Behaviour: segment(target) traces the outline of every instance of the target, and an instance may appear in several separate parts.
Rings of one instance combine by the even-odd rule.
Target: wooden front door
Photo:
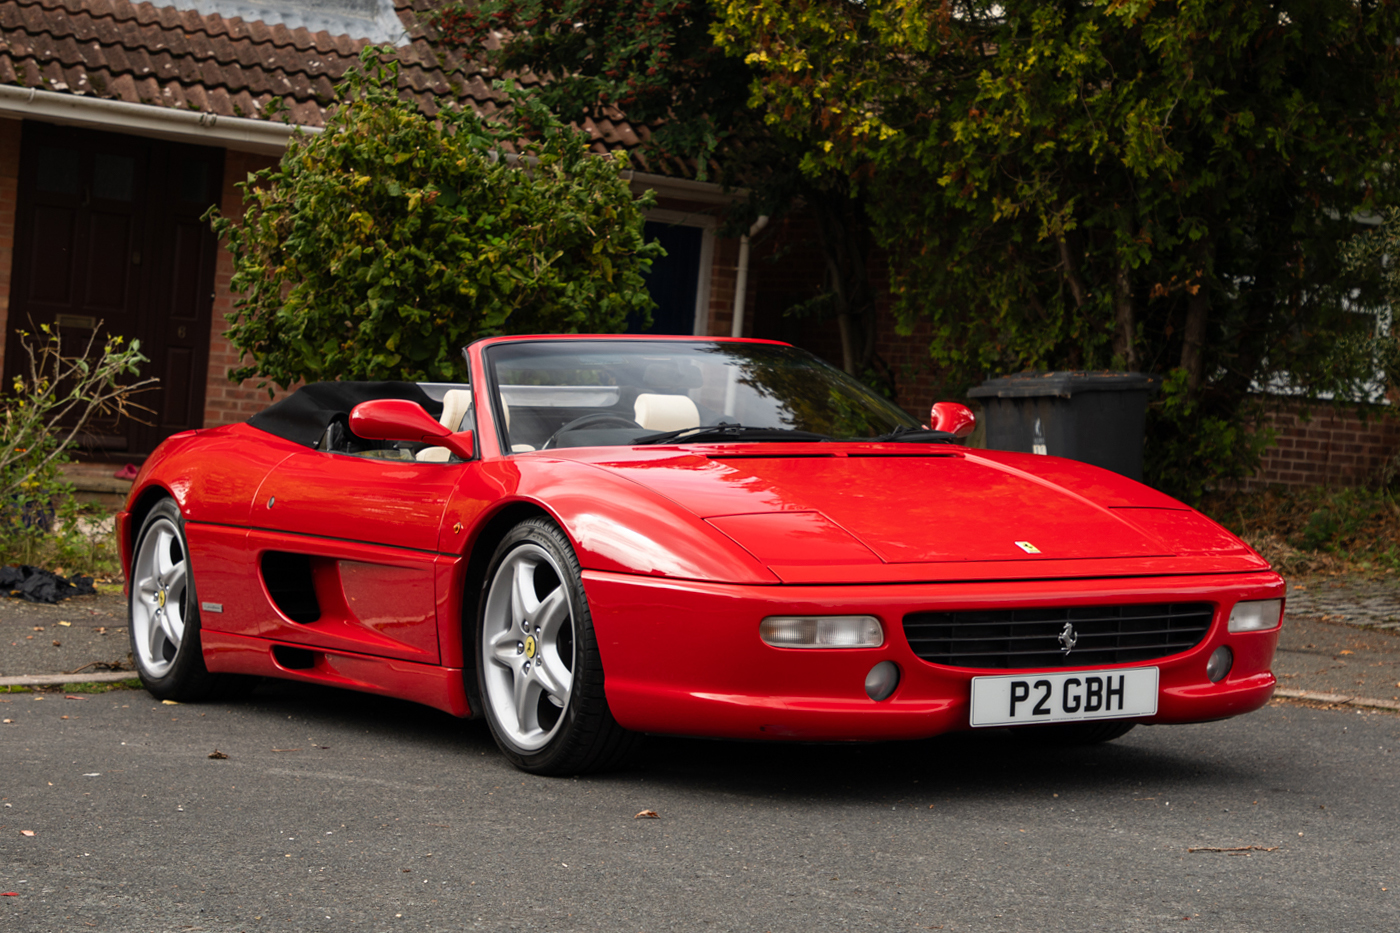
[[[141,375],[159,377],[159,387],[135,399],[152,410],[135,419],[91,424],[85,443],[95,448],[142,457],[171,433],[202,425],[213,293],[216,239],[200,216],[217,201],[222,181],[223,150],[26,122],[23,131],[14,258],[5,364],[6,383],[28,367],[14,333],[47,324],[59,328],[68,354],[80,350],[94,330],[140,341],[141,352],[150,359]]]

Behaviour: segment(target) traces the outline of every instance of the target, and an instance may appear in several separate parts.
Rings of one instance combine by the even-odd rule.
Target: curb
[[[1332,704],[1400,711],[1400,701],[1300,690],[1277,688],[1274,692],[1274,698],[1297,699]]]
[[[119,671],[117,672],[100,672],[69,674],[43,674],[0,677],[0,686],[57,686],[73,683],[111,683],[138,678],[137,671]]]

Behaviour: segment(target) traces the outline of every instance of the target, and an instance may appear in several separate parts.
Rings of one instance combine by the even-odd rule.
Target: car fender
[[[444,519],[444,538],[456,537],[457,529],[471,529],[470,544],[479,547],[484,529],[503,511],[527,504],[550,516],[568,535],[583,569],[691,580],[775,585],[779,581],[760,561],[683,506],[635,482],[588,463],[540,457],[519,457],[483,463],[481,472],[463,483],[448,505]],[[441,550],[453,547],[445,540]]]

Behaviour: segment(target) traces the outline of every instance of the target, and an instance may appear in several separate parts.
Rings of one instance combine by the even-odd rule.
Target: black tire
[[[164,499],[147,514],[135,542],[128,586],[128,629],[133,658],[142,684],[154,697],[188,702],[226,697],[250,690],[255,680],[234,675],[210,674],[202,657],[199,607],[182,516],[174,500]]]
[[[506,534],[491,557],[473,629],[477,676],[482,712],[503,755],[520,769],[539,775],[570,775],[618,768],[641,737],[620,727],[611,715],[604,692],[604,675],[576,556],[566,536],[552,521],[536,517],[519,523]]]
[[[1111,741],[1125,735],[1138,724],[1132,721],[1114,720],[1075,722],[1019,727],[1012,730],[1013,734],[1022,740],[1040,745],[1066,747],[1091,745]]]

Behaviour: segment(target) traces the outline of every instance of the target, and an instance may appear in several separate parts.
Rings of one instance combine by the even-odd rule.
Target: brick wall
[[[1280,403],[1269,419],[1276,434],[1275,445],[1266,452],[1259,472],[1248,486],[1279,484],[1284,486],[1359,485],[1374,480],[1385,464],[1400,453],[1400,420],[1378,409],[1363,421],[1352,407],[1321,403],[1310,406],[1311,417],[1305,421],[1303,406],[1296,403]]]
[[[206,385],[204,427],[212,427],[245,421],[248,417],[266,407],[271,402],[266,389],[258,389],[253,379],[234,385],[227,377],[228,371],[239,363],[239,355],[223,334],[228,325],[225,315],[233,311],[234,299],[230,286],[233,269],[232,256],[221,242],[216,259],[209,365]],[[235,184],[244,180],[249,173],[275,164],[276,158],[228,150],[226,154],[220,209],[226,216],[237,217],[242,215],[242,197]],[[285,393],[278,393],[276,398],[284,397]]]
[[[0,361],[4,360],[6,335],[10,329],[8,317],[14,242],[20,156],[21,120],[0,119]]]

